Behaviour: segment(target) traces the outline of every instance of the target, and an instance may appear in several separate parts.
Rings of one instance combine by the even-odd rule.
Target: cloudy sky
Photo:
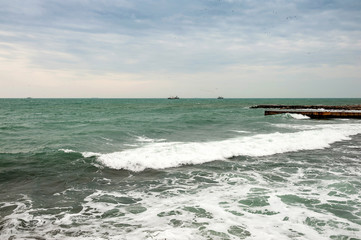
[[[0,0],[0,97],[107,97],[111,98],[166,97],[173,95],[184,97],[216,97],[220,95],[228,98],[269,97],[361,97],[361,0],[355,0],[258,0],[64,0]]]

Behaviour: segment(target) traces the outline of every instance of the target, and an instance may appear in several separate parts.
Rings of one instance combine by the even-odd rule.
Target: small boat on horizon
[[[224,99],[224,97],[220,96],[216,99]]]
[[[173,99],[171,100],[177,99],[181,99],[177,96],[171,96],[173,97],[168,97],[168,99]]]

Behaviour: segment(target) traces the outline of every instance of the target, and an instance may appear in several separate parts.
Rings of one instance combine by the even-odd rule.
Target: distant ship
[[[224,99],[224,97],[220,96],[216,99]]]
[[[168,99],[173,99],[171,100],[178,99],[180,98],[177,96],[173,97],[172,95],[172,97],[168,97]]]

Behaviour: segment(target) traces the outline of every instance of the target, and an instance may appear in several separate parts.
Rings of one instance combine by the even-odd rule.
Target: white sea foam
[[[102,155],[101,153],[87,152],[83,152],[82,155],[87,158],[88,157],[95,157],[93,156],[98,157]]]
[[[107,141],[111,141],[110,142],[114,140],[104,137],[99,137],[102,139]]]
[[[337,184],[339,180],[329,179],[319,179],[316,185],[304,185],[296,184],[305,179],[304,173],[313,169],[311,164],[308,169],[301,169],[279,185],[267,183],[265,172],[273,173],[281,169],[275,168],[258,172],[251,168],[238,172],[213,173],[209,178],[218,182],[205,188],[196,186],[201,182],[184,183],[182,178],[174,178],[170,176],[152,181],[147,190],[161,186],[169,186],[169,190],[161,192],[146,191],[142,188],[134,188],[127,190],[115,187],[110,190],[95,190],[78,203],[82,206],[78,212],[72,212],[69,207],[60,207],[56,206],[51,209],[61,213],[56,216],[44,209],[33,209],[32,200],[25,197],[20,203],[15,202],[2,206],[17,205],[13,213],[5,217],[2,233],[3,239],[8,239],[15,235],[19,239],[33,239],[42,237],[48,239],[125,239],[129,240],[148,239],[198,239],[202,240],[211,239],[229,239],[233,240],[244,239],[277,239],[281,240],[296,239],[330,239],[330,236],[346,236],[350,238],[357,238],[361,229],[358,223],[353,222],[324,209],[317,207],[326,205],[333,201],[342,202],[359,202],[359,194],[333,195],[328,194],[341,188]],[[239,200],[253,201],[255,199],[264,199],[265,204],[255,205],[243,203]],[[282,200],[282,196],[298,196],[301,200],[288,203]],[[82,189],[70,188],[60,193],[71,196]],[[194,173],[185,171],[188,180],[194,177]],[[23,230],[24,225],[31,226],[33,230]],[[128,202],[123,199],[135,200]],[[320,171],[328,171],[321,168]]]
[[[311,118],[305,115],[301,114],[299,114],[289,113],[288,115],[293,118],[296,119],[301,119],[299,120],[304,119],[309,119]]]
[[[101,153],[87,152],[82,152],[81,155],[82,153],[83,157],[87,157],[85,158],[96,156],[96,157],[101,156]],[[78,152],[70,149],[59,149],[59,151],[61,151],[65,153],[76,153]]]
[[[231,130],[232,132],[243,133],[250,133],[250,131],[238,130]]]
[[[137,144],[123,144],[124,146],[131,147],[137,147],[139,145]]]
[[[59,149],[59,151],[63,151],[65,153],[71,153],[76,152],[76,151],[69,149]]]
[[[116,169],[125,169],[133,171],[142,171],[147,168],[158,169],[162,169],[191,164],[200,164],[216,160],[222,160],[236,156],[263,156],[294,151],[320,149],[328,147],[335,142],[345,140],[349,140],[351,135],[361,133],[361,124],[325,124],[319,125],[317,129],[301,131],[293,133],[281,133],[259,134],[252,136],[234,138],[222,141],[202,142],[152,142],[141,147],[107,154],[93,153],[83,153],[83,157],[96,156],[99,162],[108,167]]]
[[[152,142],[163,142],[167,140],[165,139],[155,139],[149,138],[145,136],[137,136],[137,139],[135,139],[139,142],[149,142],[147,143]]]
[[[141,191],[131,191],[126,194],[116,191],[108,191],[98,190],[87,196],[81,204],[83,209],[78,213],[70,213],[65,208],[62,216],[54,220],[53,215],[31,216],[32,207],[23,206],[21,211],[17,211],[10,217],[9,228],[4,235],[8,238],[12,235],[10,223],[16,226],[22,224],[16,219],[22,219],[26,222],[35,221],[37,225],[36,232],[42,234],[50,239],[55,239],[48,229],[55,230],[60,228],[57,226],[67,226],[68,228],[57,234],[56,239],[63,237],[66,231],[74,234],[80,230],[77,224],[81,224],[83,235],[80,239],[106,239],[118,239],[122,234],[127,240],[140,239],[222,239],[218,236],[234,240],[246,238],[247,231],[251,239],[329,239],[329,236],[344,234],[355,238],[358,232],[347,231],[346,227],[359,229],[359,225],[333,215],[319,212],[304,206],[300,203],[296,204],[285,204],[280,197],[292,193],[299,195],[301,190],[291,182],[277,189],[264,187],[262,183],[252,182],[245,182],[241,176],[234,176],[234,182],[237,182],[236,187],[221,181],[219,185],[200,190],[192,194],[179,194],[165,197],[161,195],[145,193]],[[324,188],[314,190],[306,195],[307,199],[319,200],[321,205],[330,200],[344,200],[328,195],[330,189]],[[240,204],[239,200],[251,198],[256,188],[263,189],[264,193],[255,197],[265,197],[267,204],[263,206],[249,206]],[[102,200],[104,196],[114,199],[127,198],[139,200],[135,204],[120,203]],[[325,224],[320,227],[323,231],[317,232],[314,227],[306,224],[307,219],[314,219]],[[132,210],[142,208],[139,213]],[[339,224],[339,226],[332,225],[332,221]],[[114,228],[117,223],[122,227]],[[79,239],[79,237],[73,237],[68,239]],[[114,212],[106,217],[106,213]],[[172,223],[182,225],[177,227]],[[21,236],[22,232],[16,232]],[[232,228],[237,230],[232,232]],[[191,188],[190,184],[187,188]]]

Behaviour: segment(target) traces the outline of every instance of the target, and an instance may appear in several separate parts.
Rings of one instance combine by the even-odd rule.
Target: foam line
[[[148,168],[155,169],[162,169],[191,164],[200,164],[216,160],[222,160],[236,156],[264,156],[294,151],[320,149],[327,148],[333,143],[338,141],[349,140],[350,136],[361,133],[361,124],[340,124],[338,125],[320,125],[319,129],[301,131],[290,133],[279,133],[259,134],[251,136],[234,138],[222,141],[202,142],[190,142],[186,143],[182,142],[153,142],[138,148],[105,154],[93,153],[83,153],[84,157],[97,156],[98,161],[108,167],[116,169],[125,169],[138,172]]]

